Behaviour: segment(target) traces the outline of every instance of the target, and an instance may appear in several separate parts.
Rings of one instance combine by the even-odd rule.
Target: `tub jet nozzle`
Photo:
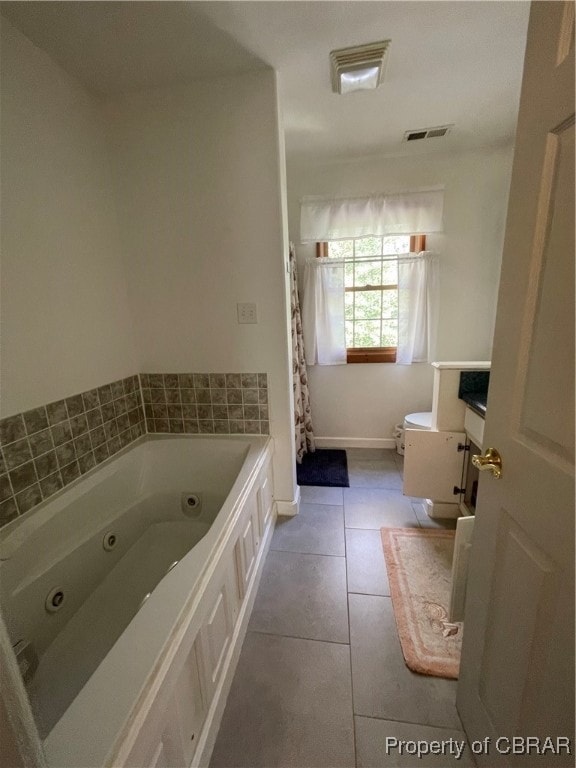
[[[65,599],[65,595],[63,589],[59,587],[56,587],[51,590],[46,598],[45,603],[45,607],[48,612],[53,613],[61,609]]]
[[[117,537],[115,533],[111,532],[107,532],[103,538],[103,546],[104,550],[109,551],[113,550],[117,543]]]
[[[195,517],[200,514],[202,505],[201,496],[198,494],[187,492],[181,493],[181,506],[183,514],[189,517]]]

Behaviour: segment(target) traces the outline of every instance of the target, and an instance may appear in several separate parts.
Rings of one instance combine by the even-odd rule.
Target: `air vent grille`
[[[418,140],[442,137],[446,136],[454,126],[454,124],[449,124],[449,125],[430,127],[416,130],[407,131],[404,135],[403,141],[414,141]]]

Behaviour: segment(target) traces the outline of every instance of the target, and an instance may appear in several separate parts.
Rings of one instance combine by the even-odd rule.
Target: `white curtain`
[[[346,363],[344,262],[340,260],[324,258],[315,258],[306,261],[304,276],[304,295],[301,309],[305,355],[308,365],[337,365]]]
[[[337,365],[346,363],[344,260],[314,258],[306,261],[304,279],[304,296],[302,306],[302,319],[305,354],[308,365]],[[431,252],[399,256],[398,283],[399,306],[398,317],[398,343],[396,359],[397,364],[410,364],[418,362],[431,362],[433,358],[438,310],[438,256]]]
[[[399,260],[398,288],[399,300],[398,331],[398,343],[396,359],[397,364],[410,364],[416,362],[432,362],[434,351],[433,347],[437,324],[438,302],[438,256],[430,252],[423,252],[416,257]]]
[[[343,199],[332,199],[304,198],[301,202],[301,242],[316,242],[369,236],[414,234],[429,234],[443,231],[443,189],[431,190]]]

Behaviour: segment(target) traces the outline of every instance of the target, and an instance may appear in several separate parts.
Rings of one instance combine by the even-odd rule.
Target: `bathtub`
[[[175,765],[206,764],[217,731],[273,525],[271,441],[267,436],[149,436],[105,463],[23,519],[14,521],[3,530],[0,542],[0,585],[4,618],[19,662],[49,766]]]

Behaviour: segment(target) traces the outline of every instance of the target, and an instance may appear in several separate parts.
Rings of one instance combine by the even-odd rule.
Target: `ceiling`
[[[288,156],[304,158],[340,157],[458,151],[480,146],[506,144],[514,139],[529,9],[529,3],[522,0],[501,1],[463,0],[318,1],[201,2],[190,0],[183,2],[1,2],[2,12],[26,35],[94,93],[107,94],[240,73],[269,66],[277,69]],[[339,96],[331,92],[329,54],[332,49],[391,39],[385,80],[378,89]],[[402,141],[405,131],[451,123],[456,124],[448,136],[408,144]]]

